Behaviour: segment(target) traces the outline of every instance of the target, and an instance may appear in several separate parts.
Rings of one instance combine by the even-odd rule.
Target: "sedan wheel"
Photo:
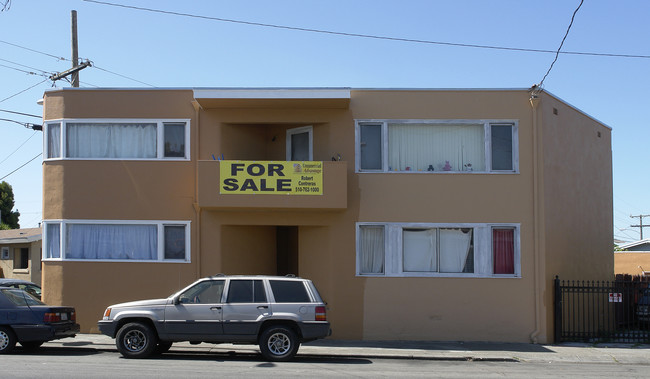
[[[10,328],[6,327],[0,327],[0,354],[10,353],[14,348],[16,344],[16,338],[13,332]]]

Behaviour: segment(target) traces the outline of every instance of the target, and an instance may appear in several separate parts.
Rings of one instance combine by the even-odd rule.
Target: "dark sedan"
[[[0,287],[9,287],[16,288],[24,290],[29,293],[33,296],[40,300],[41,298],[41,287],[36,284],[29,281],[18,279],[0,278]]]
[[[75,336],[80,330],[80,326],[76,322],[75,308],[60,306],[49,306],[22,290],[0,286],[0,354],[11,352],[18,341],[25,349],[35,349],[41,346],[46,341]]]

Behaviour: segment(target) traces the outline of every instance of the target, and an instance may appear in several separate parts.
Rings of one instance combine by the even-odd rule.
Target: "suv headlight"
[[[107,307],[104,313],[103,320],[109,320],[110,318],[112,308],[111,310],[110,306],[108,309]]]

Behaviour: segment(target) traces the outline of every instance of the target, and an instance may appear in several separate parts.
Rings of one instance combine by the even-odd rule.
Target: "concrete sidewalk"
[[[650,345],[626,344],[577,344],[541,345],[521,343],[457,342],[403,341],[352,341],[324,339],[304,344],[299,348],[298,357],[309,358],[365,358],[466,361],[529,362],[568,363],[587,362],[591,363],[600,362],[650,365]],[[259,355],[259,348],[255,345],[214,344],[204,343],[196,345],[180,341],[172,346],[170,353]],[[107,336],[98,334],[80,334],[75,337],[45,343],[44,347],[92,348],[98,350],[116,351],[115,341]]]

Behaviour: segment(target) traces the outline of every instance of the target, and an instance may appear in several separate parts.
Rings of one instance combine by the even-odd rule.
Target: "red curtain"
[[[514,229],[493,229],[493,263],[494,274],[514,274]]]

